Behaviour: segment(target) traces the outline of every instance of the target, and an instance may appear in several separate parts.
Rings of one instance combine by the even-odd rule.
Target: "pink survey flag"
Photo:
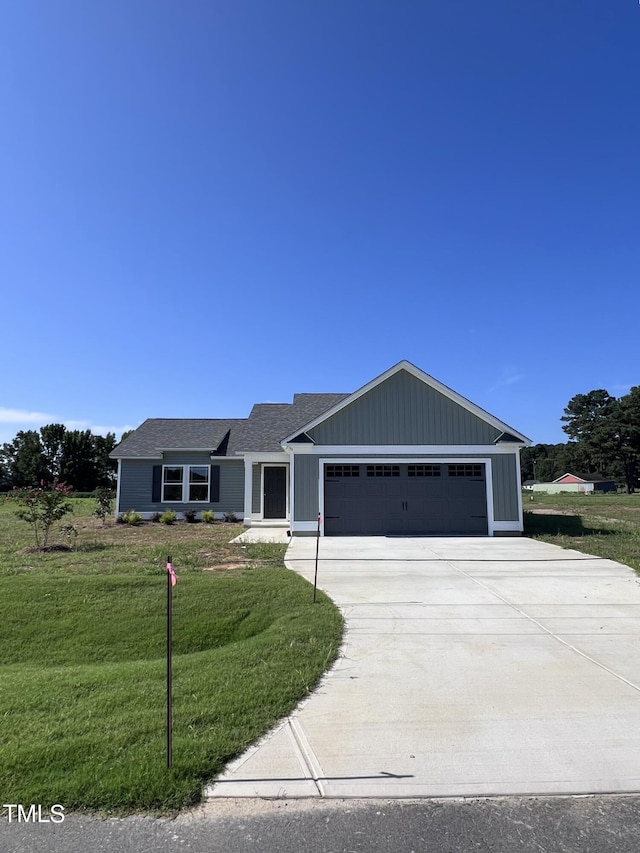
[[[171,587],[175,586],[177,581],[177,577],[174,570],[171,562],[167,562],[167,571],[169,572],[171,579]]]

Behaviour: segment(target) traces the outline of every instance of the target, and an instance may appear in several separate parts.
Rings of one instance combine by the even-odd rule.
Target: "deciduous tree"
[[[47,478],[47,466],[39,434],[36,430],[19,431],[12,442],[3,444],[3,455],[5,467],[9,474],[11,486],[21,487],[34,485]]]
[[[65,484],[55,480],[50,484],[42,483],[39,487],[25,488],[16,488],[7,495],[7,499],[18,504],[17,516],[32,525],[34,533],[36,547],[46,547],[51,526],[72,511],[72,506],[68,499],[71,489]]]
[[[90,430],[74,430],[66,432],[63,438],[60,466],[61,477],[76,491],[85,492],[90,492],[95,489],[98,479],[98,471],[95,453],[94,438]]]
[[[63,443],[66,432],[66,427],[62,424],[49,424],[41,427],[40,432],[41,442],[50,480],[60,477],[61,471],[61,464],[63,452]]]

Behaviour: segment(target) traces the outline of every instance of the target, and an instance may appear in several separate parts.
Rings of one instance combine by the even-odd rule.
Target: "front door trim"
[[[271,518],[275,521],[281,521],[289,518],[289,465],[280,463],[263,463],[261,466],[261,498],[260,517],[265,521]],[[265,514],[265,499],[266,495],[265,488],[265,468],[280,468],[284,469],[285,475],[284,493],[285,505],[284,516],[271,517]]]

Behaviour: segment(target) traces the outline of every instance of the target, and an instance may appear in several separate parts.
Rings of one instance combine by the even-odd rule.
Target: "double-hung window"
[[[162,502],[207,502],[209,498],[209,486],[210,470],[209,466],[202,466],[198,465],[172,466],[163,466],[162,497]]]
[[[209,495],[209,474],[210,470],[209,466],[188,466],[188,497],[186,498],[189,502],[208,501]]]

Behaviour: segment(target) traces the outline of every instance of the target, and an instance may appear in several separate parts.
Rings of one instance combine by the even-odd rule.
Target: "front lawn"
[[[89,516],[91,501],[75,501],[76,513],[68,519],[78,528],[77,549],[69,552],[23,553],[30,541],[28,525],[16,519],[10,506],[0,505],[0,641],[2,649],[0,703],[0,790],[6,803],[62,804],[65,808],[123,812],[138,810],[172,811],[199,801],[203,783],[284,715],[316,684],[338,653],[342,632],[341,615],[322,593],[314,606],[309,583],[282,567],[283,545],[240,546],[227,544],[241,529],[236,525],[179,524],[169,528],[154,523],[131,528],[111,522],[103,528]],[[173,601],[174,664],[173,669],[173,769],[165,769],[165,657],[166,557],[170,552],[179,578]]]
[[[523,492],[525,535],[590,554],[607,558],[623,563],[640,573],[640,495],[612,494],[595,495],[573,494],[548,495],[535,492],[531,500],[531,493]]]

